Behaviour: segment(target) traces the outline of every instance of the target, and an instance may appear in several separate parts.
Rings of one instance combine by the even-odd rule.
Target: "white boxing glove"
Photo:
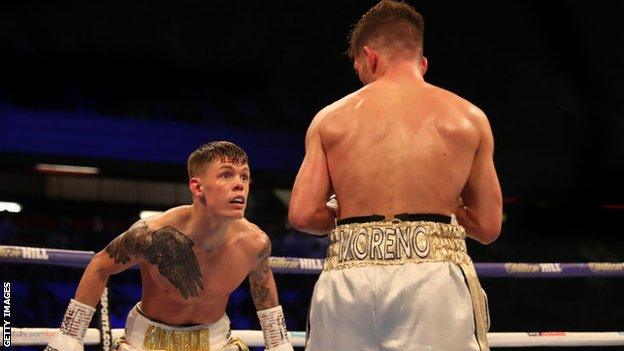
[[[268,309],[257,311],[264,337],[265,345],[265,351],[292,351],[294,350],[290,342],[285,323],[285,319],[281,305],[279,305]]]
[[[84,349],[83,343],[71,336],[57,332],[50,340],[44,351],[83,351]]]
[[[334,194],[332,194],[329,199],[326,203],[326,207],[333,211],[336,216],[338,216],[339,211],[339,207],[336,195]]]
[[[84,351],[83,341],[92,317],[95,311],[95,308],[71,299],[64,316],[60,329],[52,338],[49,342],[44,351]]]

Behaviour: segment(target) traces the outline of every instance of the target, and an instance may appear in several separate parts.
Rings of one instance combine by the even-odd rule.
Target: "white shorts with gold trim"
[[[430,222],[401,222],[382,221],[340,225],[330,235],[330,244],[324,268],[315,286],[310,309],[307,351],[345,350],[375,351],[380,350],[408,350],[481,351],[489,350],[486,339],[489,322],[486,297],[479,283],[472,262],[466,252],[465,231],[461,226]]]
[[[114,348],[119,351],[165,350],[170,351],[248,351],[248,347],[239,339],[231,337],[230,322],[226,314],[215,323],[190,326],[186,327],[171,326],[151,320],[141,313],[139,302],[128,314],[125,329],[125,335],[115,342]]]

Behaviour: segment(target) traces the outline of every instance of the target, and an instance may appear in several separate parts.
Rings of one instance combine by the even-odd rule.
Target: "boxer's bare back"
[[[332,191],[336,194],[340,207],[339,218],[377,214],[387,216],[403,213],[430,213],[448,215],[454,213],[463,219],[463,224],[476,239],[486,243],[496,238],[488,233],[499,233],[500,227],[483,231],[483,221],[471,229],[468,218],[488,218],[483,214],[500,212],[500,189],[493,161],[493,139],[488,120],[482,111],[467,101],[445,90],[427,83],[418,75],[387,75],[321,110],[311,124],[306,137],[306,157],[300,171],[296,184],[307,184],[301,187],[295,186],[293,204],[315,209]],[[458,203],[460,196],[471,206],[472,214],[467,216]],[[291,209],[295,221],[300,208]],[[318,177],[326,166],[327,177]],[[309,189],[326,189],[324,194]]]
[[[480,138],[479,123],[480,111],[465,101],[443,90],[421,81],[414,81],[404,84],[379,81],[371,84],[333,105],[320,115],[318,131],[327,155],[328,165],[334,190],[339,196],[341,218],[374,214],[421,213],[451,214],[457,206],[457,199],[466,183]]]

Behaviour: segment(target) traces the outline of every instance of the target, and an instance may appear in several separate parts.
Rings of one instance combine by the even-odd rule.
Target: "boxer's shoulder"
[[[313,119],[308,129],[307,138],[318,135],[323,139],[323,143],[329,142],[334,139],[340,137],[346,130],[350,129],[352,123],[350,119],[351,113],[356,107],[361,99],[356,92],[348,95],[336,101],[320,110]]]
[[[143,221],[148,227],[150,231],[155,231],[161,228],[168,227],[173,227],[182,230],[189,221],[192,215],[191,213],[191,209],[189,205],[180,206],[174,207],[164,212],[144,219],[138,222]]]
[[[331,121],[336,117],[341,116],[343,112],[350,110],[356,107],[360,103],[362,99],[362,95],[361,91],[357,91],[347,95],[340,99],[328,105],[319,111],[316,115],[314,119],[317,123],[321,123],[324,121]]]
[[[133,260],[139,260],[148,259],[151,263],[152,259],[152,255],[163,252],[170,254],[190,254],[194,245],[193,241],[182,232],[168,222],[159,220],[155,218],[141,219],[135,223],[126,231],[113,240],[106,246],[105,251],[116,263],[126,264]]]
[[[270,250],[270,240],[267,234],[256,225],[243,218],[233,223],[230,230],[237,236],[240,247],[246,251],[249,255],[260,256],[267,256],[266,252]]]
[[[235,221],[230,225],[230,231],[233,233],[242,233],[250,235],[260,235],[265,233],[256,225],[245,218],[240,219]]]
[[[426,88],[429,92],[432,95],[443,102],[445,107],[461,112],[461,115],[471,118],[480,119],[486,117],[483,111],[468,100],[460,96],[453,92],[431,84],[426,83]]]

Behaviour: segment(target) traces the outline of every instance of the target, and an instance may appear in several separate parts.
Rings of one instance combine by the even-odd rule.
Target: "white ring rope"
[[[569,346],[611,346],[624,345],[624,332],[543,332],[539,333],[511,332],[506,333],[498,332],[496,333],[488,333],[488,340],[490,347],[510,347]],[[45,345],[58,329],[50,328],[12,328],[12,346],[19,346]],[[233,330],[232,335],[240,338],[247,344],[252,347],[264,346],[264,341],[262,331],[248,330]],[[85,340],[85,345],[98,345],[100,341],[99,329],[89,328]],[[289,332],[292,345],[298,347],[304,346],[305,338],[305,332],[299,331]],[[112,334],[114,339],[123,334],[123,329],[113,329]]]
[[[480,278],[486,277],[543,278],[600,277],[624,277],[624,262],[555,263],[526,263],[500,262],[498,263],[475,263],[476,270]],[[90,251],[69,250],[48,248],[0,245],[0,263],[21,264],[41,264],[84,268],[89,262],[94,254]],[[309,274],[318,274],[322,271],[324,260],[311,258],[281,257],[269,257],[269,263],[274,273]]]
[[[604,277],[620,277],[624,275],[624,263],[477,263],[475,265],[480,277],[529,277],[540,278],[585,277],[595,276]],[[487,334],[490,347],[588,346],[611,346],[624,345],[624,332],[501,332]],[[84,267],[93,256],[94,252],[0,245],[0,263],[31,264],[48,264],[60,266]],[[275,273],[318,274],[322,269],[324,260],[287,257],[270,257],[270,265]],[[58,329],[50,328],[11,328],[11,345],[19,346],[45,345]],[[246,330],[233,330],[231,335],[239,337],[251,347],[265,346],[262,331]],[[100,345],[100,330],[92,328],[88,330],[85,340],[85,345]],[[293,346],[305,346],[305,333],[300,331],[288,332]],[[124,329],[112,329],[113,340],[122,335]]]

